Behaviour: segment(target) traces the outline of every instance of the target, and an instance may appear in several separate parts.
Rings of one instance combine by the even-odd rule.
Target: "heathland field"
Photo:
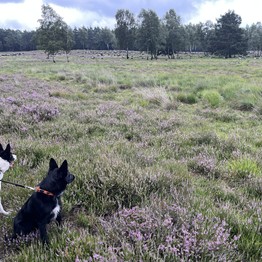
[[[50,157],[55,158],[60,165],[64,159],[68,160],[70,170],[77,178],[69,185],[63,196],[64,227],[58,228],[54,223],[49,226],[50,247],[43,247],[36,234],[11,244],[3,237],[12,232],[12,219],[32,192],[29,190],[2,184],[1,196],[4,209],[13,211],[10,216],[0,215],[0,261],[138,261],[261,261],[262,257],[262,79],[262,59],[231,59],[203,58],[185,55],[175,60],[160,59],[151,61],[138,54],[128,61],[117,53],[95,53],[74,51],[68,64],[64,56],[58,56],[55,63],[46,59],[42,52],[15,54],[0,54],[0,142],[5,145],[9,140],[18,158],[15,167],[5,174],[4,179],[30,186],[36,186],[46,174]]]

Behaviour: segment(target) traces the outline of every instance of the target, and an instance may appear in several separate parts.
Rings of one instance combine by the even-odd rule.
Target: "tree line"
[[[92,27],[70,28],[56,12],[48,5],[42,5],[42,17],[38,21],[40,25],[35,31],[25,31],[6,29],[0,29],[0,51],[16,51],[45,50],[48,56],[52,55],[54,57],[57,52],[64,51],[68,54],[73,49],[106,50],[115,50],[117,49],[126,50],[127,58],[129,58],[128,50],[135,50],[145,51],[150,55],[152,59],[157,57],[160,53],[165,54],[172,58],[179,52],[203,52],[207,54],[213,54],[229,58],[235,55],[245,55],[248,50],[253,52],[260,57],[262,50],[262,24],[259,22],[243,28],[241,26],[242,18],[233,11],[229,11],[223,15],[214,23],[208,21],[204,23],[190,24],[185,25],[181,23],[181,17],[177,15],[174,9],[168,10],[161,20],[153,10],[148,10],[142,9],[137,18],[133,13],[128,10],[122,9],[118,10],[115,15],[116,23],[115,29],[111,30],[107,28]]]

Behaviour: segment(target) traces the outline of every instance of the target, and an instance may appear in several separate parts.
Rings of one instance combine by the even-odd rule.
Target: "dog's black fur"
[[[7,144],[5,151],[2,145],[3,144],[0,144],[0,157],[4,160],[8,161],[10,164],[14,162],[15,160],[14,156],[11,152],[11,148],[10,144]]]
[[[4,151],[2,144],[0,142],[0,153]]]
[[[52,220],[56,220],[60,225],[61,221],[61,213],[60,215],[61,200],[60,198],[67,185],[73,181],[75,177],[68,170],[68,165],[66,159],[59,168],[55,160],[51,157],[49,165],[49,170],[47,175],[39,185],[41,189],[45,190],[54,194],[54,196],[47,195],[41,192],[34,192],[20,210],[14,219],[14,227],[13,238],[15,238],[19,235],[26,235],[35,230],[39,229],[42,242],[48,244],[48,238],[46,229],[46,225],[50,223]]]

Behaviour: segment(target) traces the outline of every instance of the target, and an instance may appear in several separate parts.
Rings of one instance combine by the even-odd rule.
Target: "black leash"
[[[7,183],[5,184],[10,184],[15,186],[29,189],[35,191],[35,188],[28,186],[23,185],[11,182],[3,180],[0,180],[0,182]]]

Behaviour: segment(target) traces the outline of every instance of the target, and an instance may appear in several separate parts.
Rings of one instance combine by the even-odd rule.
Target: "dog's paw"
[[[12,211],[8,211],[2,210],[1,213],[8,216],[9,215],[10,215]]]

